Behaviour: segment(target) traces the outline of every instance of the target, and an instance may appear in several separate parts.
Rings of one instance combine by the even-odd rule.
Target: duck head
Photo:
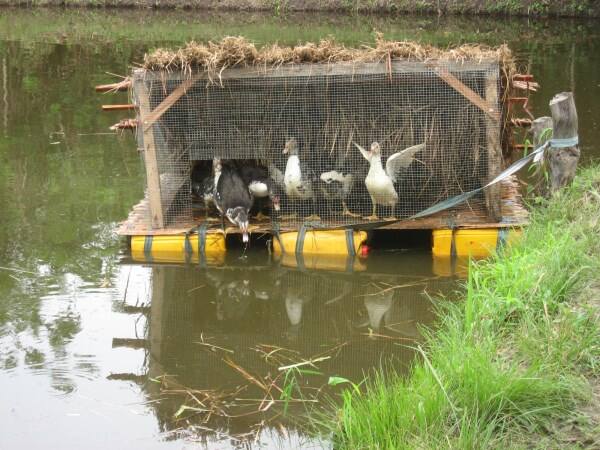
[[[298,145],[297,141],[294,137],[290,137],[286,142],[284,149],[282,153],[284,154],[293,155],[298,155]]]
[[[372,157],[376,157],[381,155],[381,151],[380,144],[377,142],[373,142],[370,147],[371,158]]]
[[[232,224],[237,225],[242,233],[242,239],[245,244],[249,241],[248,228],[249,224],[248,215],[248,209],[244,207],[239,206],[237,207],[228,209],[225,214],[228,219]]]

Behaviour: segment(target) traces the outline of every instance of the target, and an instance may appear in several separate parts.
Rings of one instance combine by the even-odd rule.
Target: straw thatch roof
[[[388,58],[417,61],[435,60],[461,62],[470,61],[498,61],[505,74],[514,72],[514,59],[508,46],[504,45],[495,48],[479,45],[467,44],[452,48],[441,49],[430,45],[404,41],[387,41],[378,33],[374,47],[349,48],[332,40],[322,40],[318,43],[307,43],[291,47],[276,44],[265,46],[259,49],[244,37],[225,37],[219,43],[210,42],[203,44],[192,42],[177,50],[157,49],[145,55],[143,67],[148,70],[204,70],[210,75],[216,75],[226,68],[256,66],[273,67],[285,64],[320,63],[355,62],[375,62],[384,61]]]

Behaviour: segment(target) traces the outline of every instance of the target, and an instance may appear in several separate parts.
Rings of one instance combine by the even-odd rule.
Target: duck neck
[[[290,155],[287,162],[286,167],[286,173],[289,173],[288,174],[292,171],[296,170],[300,167],[300,163],[298,155]]]
[[[383,171],[382,161],[380,156],[373,156],[370,162],[370,172],[378,172]]]

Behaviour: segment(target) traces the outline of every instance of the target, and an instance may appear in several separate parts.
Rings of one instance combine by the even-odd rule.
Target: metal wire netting
[[[500,135],[499,123],[487,121],[485,112],[438,75],[441,68],[498,110],[499,66],[497,62],[427,63],[395,61],[391,64],[363,64],[359,67],[340,64],[319,64],[269,69],[232,69],[224,72],[219,82],[209,82],[199,74],[185,91],[151,126],[160,178],[161,199],[166,225],[191,219],[190,170],[192,162],[214,159],[257,160],[270,170],[272,189],[281,195],[281,214],[272,214],[273,220],[294,227],[311,220],[326,225],[366,223],[374,218],[370,215],[407,217],[451,196],[480,187],[491,177],[488,150],[490,133]],[[375,198],[365,182],[371,166],[355,144],[368,150],[373,142],[379,143],[384,170],[389,156],[415,145],[424,144],[397,172],[393,188]],[[134,92],[138,101],[143,103],[142,94],[147,92],[149,111],[156,110],[188,78],[189,74],[144,71],[135,74]],[[282,152],[293,140],[299,161],[301,193],[285,178],[293,173],[289,155]],[[472,209],[486,209],[481,195],[470,204]],[[489,98],[489,84],[494,85],[495,98]],[[141,130],[139,140],[141,148],[147,135]]]

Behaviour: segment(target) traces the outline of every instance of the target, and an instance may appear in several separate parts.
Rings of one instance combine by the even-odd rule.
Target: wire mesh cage
[[[413,61],[391,60],[379,63],[361,63],[301,64],[292,66],[232,68],[223,71],[218,80],[210,80],[204,72],[162,71],[140,70],[134,74],[134,95],[140,108],[141,122],[138,138],[146,157],[146,167],[149,177],[155,171],[160,175],[153,188],[148,178],[148,189],[159,190],[163,226],[192,220],[191,174],[193,162],[198,161],[210,179],[213,159],[236,161],[235,167],[260,166],[268,175],[266,182],[271,200],[276,198],[280,210],[271,212],[271,219],[285,228],[295,228],[308,222],[323,227],[365,223],[384,217],[406,218],[452,196],[481,187],[501,170],[499,162],[500,119],[490,120],[490,111],[497,115],[501,90],[499,61],[486,59],[462,61]],[[486,202],[483,194],[470,201],[469,208],[486,214]],[[153,148],[156,168],[149,167],[148,155],[149,143]]]

